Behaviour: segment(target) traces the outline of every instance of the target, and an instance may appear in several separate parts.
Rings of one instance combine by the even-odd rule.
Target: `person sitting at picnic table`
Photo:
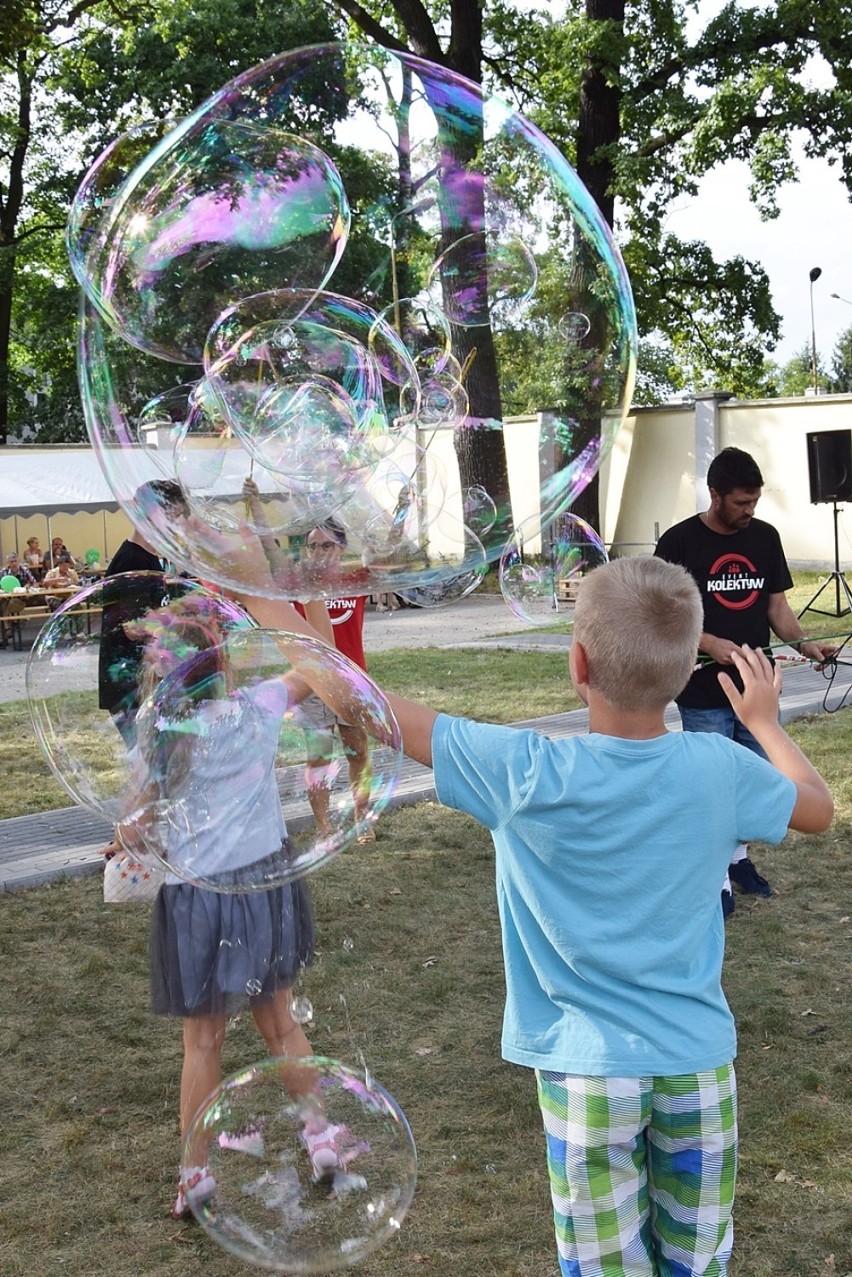
[[[12,622],[6,623],[6,618],[19,617],[24,610],[25,602],[24,598],[20,595],[3,592],[0,596],[0,615],[5,619],[2,628],[2,646],[7,646],[9,638],[12,634]],[[8,554],[3,575],[17,578],[21,587],[36,585],[35,576],[26,565],[20,561],[17,550]]]
[[[24,554],[24,562],[38,582],[41,580],[44,572],[44,555],[39,543],[39,539],[36,535],[27,539],[27,548]]]
[[[69,563],[74,564],[74,557],[65,545],[61,537],[53,537],[51,543],[51,547],[49,551],[45,553],[44,560],[44,567],[46,571],[50,571],[56,568],[62,559],[67,559]]]
[[[70,557],[60,559],[56,566],[47,571],[44,577],[44,583],[46,590],[52,585],[59,588],[79,587],[80,583],[79,576],[72,566]],[[53,612],[59,605],[62,599],[48,596],[46,602],[47,608]]]
[[[61,558],[55,567],[46,572],[43,583],[46,608],[53,613],[68,597],[67,590],[80,588],[81,582],[69,556]],[[83,621],[81,616],[69,612],[65,620],[68,632],[74,635],[82,633]],[[51,595],[51,588],[63,590],[62,594]]]

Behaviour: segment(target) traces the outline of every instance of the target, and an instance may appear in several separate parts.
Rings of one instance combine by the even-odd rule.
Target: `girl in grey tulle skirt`
[[[258,683],[236,687],[215,600],[189,595],[137,623],[147,639],[141,670],[139,732],[126,815],[116,828],[128,849],[152,836],[161,838],[161,859],[177,867],[191,851],[196,882],[214,881],[226,889],[215,892],[169,875],[155,902],[150,941],[152,1010],[182,1019],[184,1053],[180,1091],[180,1122],[183,1152],[178,1195],[171,1214],[182,1217],[193,1200],[212,1196],[216,1187],[206,1166],[208,1136],[193,1130],[191,1148],[185,1140],[197,1112],[221,1082],[221,1057],[228,1017],[241,1006],[248,1006],[270,1056],[307,1057],[314,1053],[302,1026],[292,1016],[292,985],[313,954],[313,927],[307,890],[300,880],[264,890],[243,889],[267,857],[280,854],[288,841],[274,772],[281,720],[299,694],[290,677],[260,677]],[[305,1140],[328,1142],[324,1112],[318,1099]],[[181,822],[160,822],[156,812],[178,806],[186,818]]]
[[[241,1008],[272,1002],[279,989],[289,989],[312,958],[314,933],[308,892],[303,882],[299,881],[266,891],[229,894],[202,889],[182,883],[162,887],[154,907],[149,948],[152,1009],[156,1014],[189,1017],[201,1015],[232,1015]]]

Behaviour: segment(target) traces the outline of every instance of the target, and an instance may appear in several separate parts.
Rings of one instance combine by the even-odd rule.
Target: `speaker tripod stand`
[[[841,617],[852,611],[852,591],[840,567],[838,524],[838,517],[840,512],[836,500],[833,504],[834,536],[835,564],[834,569],[820,586],[816,592],[797,616],[801,617],[806,612],[811,611],[825,616]],[[833,612],[813,606],[827,588],[833,583],[835,591],[835,607]],[[845,598],[846,606],[841,607],[841,598]]]

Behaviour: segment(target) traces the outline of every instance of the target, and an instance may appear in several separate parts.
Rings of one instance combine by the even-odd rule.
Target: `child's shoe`
[[[182,1169],[177,1198],[171,1212],[173,1219],[182,1219],[194,1208],[213,1199],[216,1189],[215,1180],[207,1167],[190,1167]]]
[[[301,1133],[301,1139],[307,1151],[311,1163],[313,1183],[335,1185],[336,1172],[346,1172],[347,1166],[366,1147],[355,1141],[346,1126],[328,1123],[315,1131],[306,1126]]]

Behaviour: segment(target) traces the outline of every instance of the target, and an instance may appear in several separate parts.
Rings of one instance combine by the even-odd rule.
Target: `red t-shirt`
[[[361,668],[366,670],[366,660],[363,645],[363,631],[366,595],[337,598],[325,601],[333,631],[333,635],[336,648]],[[296,602],[296,608],[303,617],[305,609]]]

